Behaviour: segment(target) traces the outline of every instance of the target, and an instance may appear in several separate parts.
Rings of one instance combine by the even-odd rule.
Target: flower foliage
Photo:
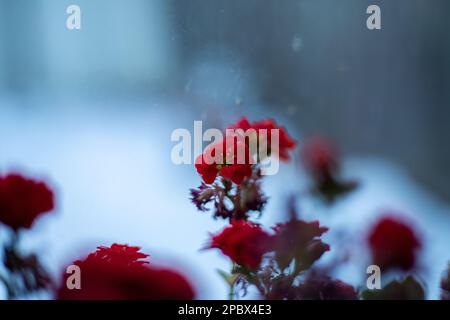
[[[295,294],[295,298],[301,300],[354,300],[358,299],[358,294],[354,287],[340,280],[332,279],[327,276],[319,276],[315,277],[313,276],[308,278],[303,282],[296,288],[294,288],[293,293]]]
[[[329,250],[329,246],[323,242],[320,238],[328,229],[328,228],[320,226],[318,221],[308,222],[310,223],[300,220],[292,220],[286,223],[279,224],[274,227],[275,232],[273,245],[276,253],[276,260],[281,269],[287,268],[294,259],[298,270],[306,270],[327,251]]]
[[[51,212],[54,208],[54,194],[50,187],[43,181],[36,180],[17,173],[0,174],[0,221],[6,228],[6,241],[3,245],[2,255],[3,268],[0,267],[0,281],[4,286],[6,290],[8,298],[14,299],[28,295],[49,288],[51,284],[51,278],[37,255],[33,253],[23,254],[20,249],[20,241],[21,231],[25,231],[31,228],[38,217],[44,214]]]
[[[199,211],[206,212],[212,210],[214,218],[220,218],[232,220],[241,219],[247,219],[252,212],[258,212],[261,214],[268,200],[261,188],[261,176],[259,170],[252,172],[252,175],[246,179],[239,185],[235,185],[231,181],[224,179],[211,185],[203,183],[197,189],[191,189],[191,201],[195,204]]]
[[[420,282],[413,276],[410,275],[405,278],[400,280],[394,280],[387,284],[382,289],[373,291],[369,290],[362,291],[362,297],[366,300],[421,300],[425,299],[425,292]]]
[[[22,228],[29,229],[37,218],[43,214],[51,211],[54,207],[54,196],[52,190],[43,182],[27,178],[19,174],[14,173],[0,176],[0,222],[10,227],[15,230]]]

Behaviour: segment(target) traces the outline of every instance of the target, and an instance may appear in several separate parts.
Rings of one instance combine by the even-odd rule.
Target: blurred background
[[[427,283],[430,297],[437,297],[439,277],[449,258],[450,204],[449,172],[450,72],[449,1],[401,0],[391,1],[341,0],[245,0],[94,0],[61,1],[45,0],[0,0],[0,172],[16,170],[47,179],[57,189],[58,209],[56,214],[41,219],[32,233],[28,234],[25,247],[39,250],[55,274],[68,262],[97,246],[116,242],[143,246],[155,263],[175,265],[193,279],[202,298],[226,298],[226,286],[216,273],[217,267],[228,271],[230,263],[216,252],[201,252],[209,233],[221,229],[224,223],[198,212],[189,200],[189,190],[201,182],[193,166],[172,164],[170,157],[172,131],[178,128],[193,130],[193,120],[204,120],[204,126],[221,128],[245,114],[252,120],[273,117],[298,140],[317,134],[328,135],[337,143],[344,157],[344,174],[362,182],[359,190],[330,209],[316,203],[301,200],[302,214],[309,219],[320,219],[331,227],[345,227],[357,237],[386,209],[409,216],[428,243],[423,258],[423,277]],[[266,190],[272,198],[262,221],[269,224],[282,219],[286,196],[305,189],[303,174],[295,162],[281,167],[280,173],[266,180]],[[359,259],[340,276],[356,285],[365,279],[365,259]],[[381,8],[382,29],[373,31],[366,29],[366,7],[377,3]],[[68,30],[66,7],[75,3],[81,7],[81,30]]]

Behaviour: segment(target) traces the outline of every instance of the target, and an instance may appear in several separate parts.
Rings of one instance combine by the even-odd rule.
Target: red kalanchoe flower
[[[276,233],[273,237],[273,244],[276,255],[276,260],[282,270],[289,266],[290,263],[294,258],[297,262],[298,271],[306,270],[327,251],[329,251],[329,246],[321,241],[321,235],[329,230],[325,227],[321,227],[318,221],[307,222],[300,220],[290,220],[288,223],[279,224],[273,228]]]
[[[314,137],[307,140],[302,148],[301,157],[302,160],[307,169],[316,177],[320,178],[332,174],[338,167],[338,153],[333,144],[327,139],[323,137]]]
[[[412,228],[403,222],[392,217],[387,216],[381,219],[373,228],[368,237],[368,241],[371,251],[374,264],[378,265],[383,270],[394,268],[399,268],[406,271],[412,268],[415,264],[417,250],[421,247],[421,243],[418,237],[414,232]]]
[[[234,262],[240,265],[253,270],[258,268],[262,260],[262,256],[269,251],[269,243],[270,235],[263,231],[259,225],[241,220],[232,222],[232,223],[218,234],[213,236],[209,248],[217,248],[219,249]]]
[[[247,177],[252,176],[252,162],[248,146],[242,141],[234,136],[228,136],[223,141],[209,145],[205,150],[202,155],[199,155],[195,162],[196,171],[202,176],[203,181],[208,184],[212,184],[218,175],[235,183],[239,184]]]
[[[192,287],[186,279],[181,275],[173,270],[144,265],[140,259],[147,255],[136,252],[137,247],[119,246],[115,245],[114,249],[101,247],[101,249],[81,261],[76,261],[75,264],[79,266],[81,271],[81,289],[69,289],[66,284],[69,275],[64,273],[61,286],[56,293],[57,299],[68,300],[186,300],[193,299],[195,295]]]
[[[143,265],[149,262],[141,259],[146,259],[150,255],[139,252],[141,248],[136,246],[131,246],[118,244],[114,244],[110,247],[106,247],[102,246],[97,247],[97,251],[90,253],[86,260],[96,259],[103,260],[109,262],[120,264],[127,266],[134,264],[138,264]]]
[[[0,222],[5,224],[16,230],[22,228],[30,228],[37,217],[54,209],[54,196],[52,191],[44,182],[32,180],[24,177],[18,174],[9,174],[0,176]]]
[[[271,144],[271,130],[275,129],[279,130],[279,158],[284,161],[288,161],[290,158],[289,152],[296,147],[296,141],[290,137],[285,128],[277,125],[275,121],[271,119],[267,119],[250,123],[246,117],[243,117],[237,121],[236,124],[229,126],[229,129],[242,129],[244,132],[250,129],[254,129],[258,135],[258,142],[262,137],[261,133],[264,132],[258,130],[267,130],[267,148],[271,149],[270,148]]]

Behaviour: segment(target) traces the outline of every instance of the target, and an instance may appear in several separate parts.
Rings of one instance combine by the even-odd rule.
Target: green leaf
[[[219,269],[217,269],[218,274],[226,281],[229,286],[231,286],[235,283],[236,279],[240,276],[237,274],[229,274],[229,273]]]
[[[385,287],[379,290],[366,290],[361,293],[362,298],[365,300],[425,300],[425,291],[419,281],[410,275],[406,277],[403,281],[399,281],[395,280],[386,285]]]

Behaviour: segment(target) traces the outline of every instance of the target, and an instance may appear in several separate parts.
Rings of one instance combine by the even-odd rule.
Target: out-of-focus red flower
[[[0,176],[0,222],[5,224],[16,230],[22,228],[30,228],[37,217],[54,209],[54,196],[52,190],[43,182],[26,178],[18,174],[11,174]]]
[[[297,267],[303,270],[307,269],[327,251],[329,250],[329,246],[321,241],[320,236],[329,230],[325,227],[321,227],[318,221],[307,222],[300,220],[290,220],[289,222],[277,225],[273,228],[276,233],[273,237],[273,244],[276,255],[276,259],[281,269],[283,269],[287,267],[294,258],[297,262]]]
[[[261,262],[264,253],[268,252],[270,248],[269,243],[270,235],[261,229],[259,225],[241,220],[233,221],[230,226],[227,227],[218,234],[213,236],[209,248],[218,248],[235,263],[253,270],[258,268]]]
[[[195,162],[196,171],[202,176],[203,181],[208,184],[213,183],[219,174],[224,178],[230,180],[239,185],[246,177],[250,177],[252,174],[252,162],[250,153],[247,145],[242,141],[233,136],[229,136],[224,139],[221,142],[210,145],[206,148],[202,155],[199,155]]]
[[[331,203],[339,197],[352,191],[358,186],[358,183],[354,181],[347,181],[340,178],[339,171],[339,159],[337,150],[331,142],[327,138],[319,136],[307,139],[303,147],[300,155],[302,163],[313,178],[314,182],[313,191],[327,202]]]
[[[267,146],[270,152],[271,140],[271,129],[279,130],[279,158],[284,161],[288,161],[290,158],[289,152],[296,147],[296,141],[290,137],[285,128],[277,125],[273,119],[267,119],[250,123],[246,117],[242,117],[234,124],[228,127],[230,129],[242,129],[244,132],[250,129],[254,129],[258,135],[258,144],[261,145],[260,139],[263,137],[262,132],[258,130],[267,130]]]
[[[184,300],[193,299],[195,295],[193,288],[183,276],[173,270],[144,265],[141,259],[148,256],[136,251],[137,247],[119,246],[115,245],[114,249],[101,247],[98,251],[90,255],[84,260],[74,262],[80,267],[81,273],[81,289],[72,289],[67,288],[66,283],[68,275],[64,273],[62,284],[56,294],[58,299],[67,300]]]
[[[394,268],[399,268],[405,270],[405,271],[411,269],[415,264],[417,251],[421,246],[420,240],[412,228],[403,222],[391,216],[382,217],[373,228],[369,235],[368,240],[372,255],[373,262],[383,270]]]
[[[301,156],[302,161],[307,169],[316,177],[322,177],[330,174],[338,168],[338,153],[334,146],[327,138],[321,137],[314,137],[307,140],[306,141],[302,149]]]
[[[126,266],[137,264],[143,265],[149,262],[145,260],[150,255],[140,252],[141,247],[117,244],[113,244],[111,247],[99,246],[96,251],[88,255],[87,260],[97,259],[117,264],[122,264]]]

